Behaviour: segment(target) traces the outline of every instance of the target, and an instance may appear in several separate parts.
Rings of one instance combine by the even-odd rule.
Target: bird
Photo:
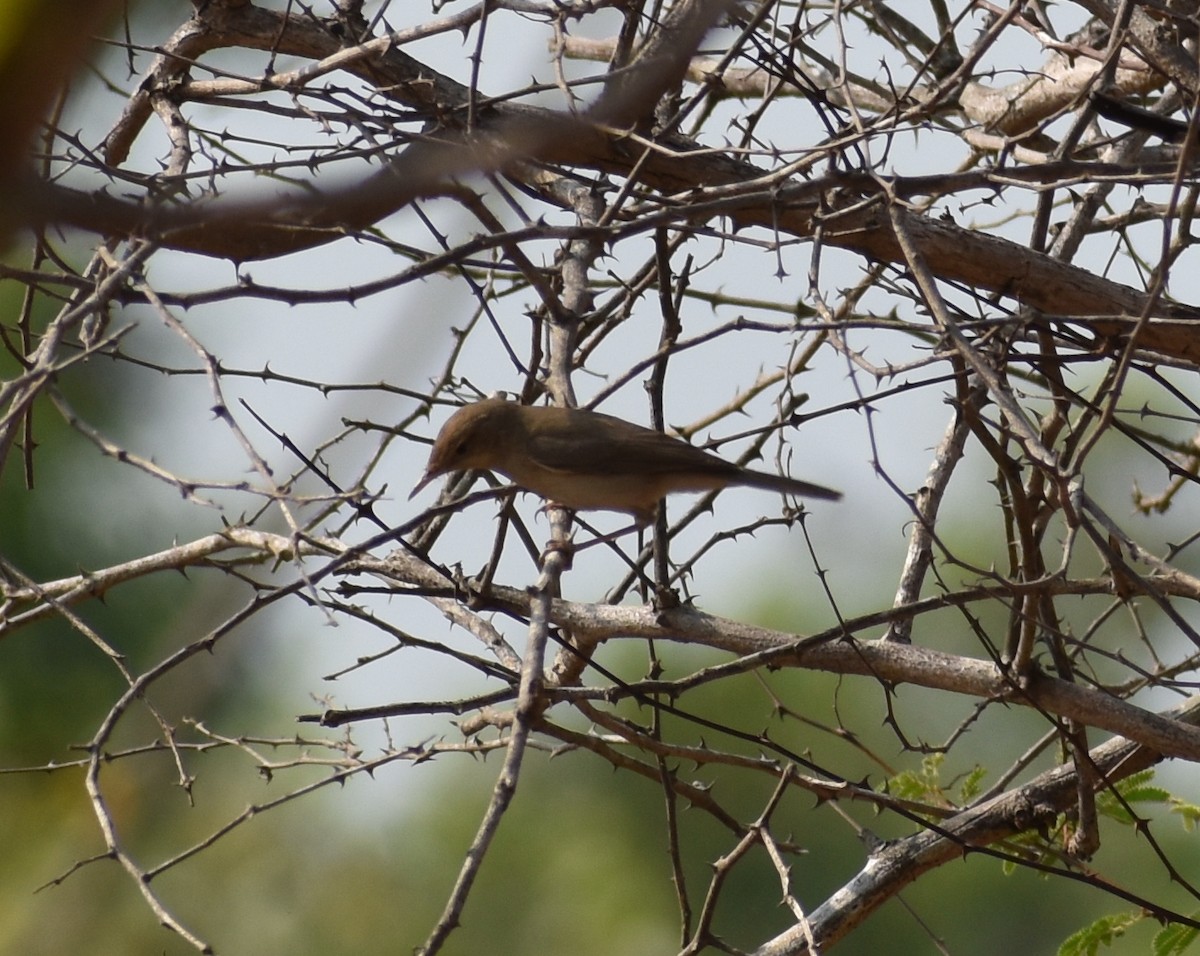
[[[842,493],[810,482],[742,467],[666,434],[593,410],[552,406],[529,406],[499,398],[490,398],[460,407],[444,424],[437,435],[424,474],[409,496],[410,500],[436,477],[455,471],[484,468],[509,478],[520,488],[572,510],[598,510],[628,513],[640,527],[652,523],[658,502],[671,493],[712,491],[730,486],[745,486],[818,499],[839,500]]]

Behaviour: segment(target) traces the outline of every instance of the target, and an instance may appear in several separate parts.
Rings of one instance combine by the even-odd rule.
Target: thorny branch
[[[1138,796],[1150,767],[1199,759],[1195,566],[1200,292],[1191,276],[1198,74],[1191,19],[1130,3],[898,5],[492,0],[424,18],[394,3],[273,4],[210,0],[166,36],[134,19],[92,54],[95,74],[121,102],[100,99],[107,129],[78,128],[76,87],[63,91],[29,159],[28,133],[48,101],[14,83],[0,165],[16,257],[0,265],[22,302],[0,331],[0,654],[69,637],[120,682],[64,739],[88,739],[83,757],[7,760],[0,780],[79,773],[104,844],[54,879],[115,859],[160,924],[203,953],[224,928],[189,917],[161,875],[204,865],[216,846],[282,806],[391,766],[502,752],[490,799],[439,897],[440,917],[396,942],[433,954],[470,930],[501,837],[531,786],[527,767],[548,752],[610,766],[616,782],[659,794],[682,951],[824,952],[908,884],[972,851],[1080,882],[1166,921],[1194,927],[1181,906],[1086,864],[1111,831],[1103,802],[1123,806],[1160,871],[1197,896]],[[546,547],[534,503],[486,475],[458,475],[425,512],[403,498],[450,408],[502,389],[526,402],[575,403],[652,423],[744,464],[818,478],[840,468],[847,500],[838,510],[724,493],[666,506],[648,543],[551,507]],[[191,678],[211,658],[236,682],[235,647],[264,643],[286,609],[286,630],[374,640],[365,652],[323,639],[327,680],[386,674],[362,700],[321,699],[300,718],[340,737],[220,731]],[[218,753],[236,754],[275,789],[153,859],[117,796],[146,785],[134,768],[163,757],[190,801]],[[861,807],[904,829],[859,851],[856,875],[821,900],[795,870],[805,846],[780,823],[828,810],[857,839]],[[720,904],[763,855],[791,927],[775,933]],[[708,888],[694,899],[686,806],[725,835]],[[934,756],[971,780],[975,739],[988,741],[989,789],[955,793],[930,770]],[[157,588],[188,596],[155,635],[124,603]],[[748,623],[767,590],[804,595],[780,627]],[[494,88],[526,36],[539,54],[511,88]],[[50,78],[69,77],[79,37],[63,39]],[[0,679],[44,681],[62,662],[51,657],[30,674]],[[384,743],[368,754],[356,741],[383,724]],[[437,52],[463,37],[462,62]]]

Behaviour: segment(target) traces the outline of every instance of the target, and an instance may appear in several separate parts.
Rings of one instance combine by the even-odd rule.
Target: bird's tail
[[[785,476],[747,469],[743,469],[741,483],[749,486],[802,497],[830,500],[838,500],[842,498],[842,493],[827,487]]]

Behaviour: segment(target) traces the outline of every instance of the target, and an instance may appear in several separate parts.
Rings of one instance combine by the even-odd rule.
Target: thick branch
[[[935,828],[878,846],[858,874],[809,915],[806,926],[798,924],[757,949],[754,956],[797,956],[808,952],[809,932],[819,946],[832,946],[903,888],[928,871],[962,857],[967,847],[990,845],[1041,824],[1050,824],[1056,815],[1073,807],[1079,778],[1072,765],[1063,765],[1041,775],[1032,781],[939,823]],[[1157,762],[1159,754],[1118,737],[1096,748],[1088,755],[1105,787]],[[1177,721],[1195,722],[1200,700],[1195,697],[1170,715]]]
[[[418,197],[442,194],[458,176],[514,169],[519,160],[560,163],[629,177],[636,169],[639,184],[664,194],[688,193],[689,200],[673,219],[725,215],[738,227],[759,226],[809,239],[820,225],[824,243],[858,252],[874,261],[904,264],[904,257],[882,203],[861,201],[870,178],[860,176],[848,194],[843,177],[781,193],[773,176],[758,167],[676,136],[652,144],[593,121],[629,115],[625,102],[635,88],[649,95],[686,66],[686,59],[647,56],[642,70],[597,103],[590,119],[519,104],[500,104],[481,112],[478,128],[466,132],[452,123],[410,146],[383,170],[354,185],[251,200],[223,198],[182,208],[147,208],[103,194],[88,195],[48,186],[23,190],[27,220],[37,222],[57,221],[100,232],[155,235],[165,246],[242,261],[273,257],[331,242],[376,223]],[[1120,338],[1152,303],[1144,293],[1014,243],[942,220],[913,216],[907,231],[937,278],[1009,296],[1043,313],[1089,327],[1096,336]],[[391,97],[450,121],[466,108],[467,90],[391,47],[384,52],[352,61],[346,67]],[[231,8],[219,5],[223,16],[205,42],[274,49],[294,56],[330,56],[342,49],[333,33],[248,5]],[[1155,317],[1139,335],[1139,347],[1179,359],[1200,361],[1200,338],[1193,332],[1200,310],[1164,305],[1152,308]],[[704,211],[702,191],[719,191],[721,205]],[[712,3],[701,10],[704,16],[715,15]]]

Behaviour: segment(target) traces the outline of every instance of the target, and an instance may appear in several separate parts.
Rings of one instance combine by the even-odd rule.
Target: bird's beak
[[[410,493],[407,499],[411,500],[431,482],[435,479],[438,475],[427,470]]]

